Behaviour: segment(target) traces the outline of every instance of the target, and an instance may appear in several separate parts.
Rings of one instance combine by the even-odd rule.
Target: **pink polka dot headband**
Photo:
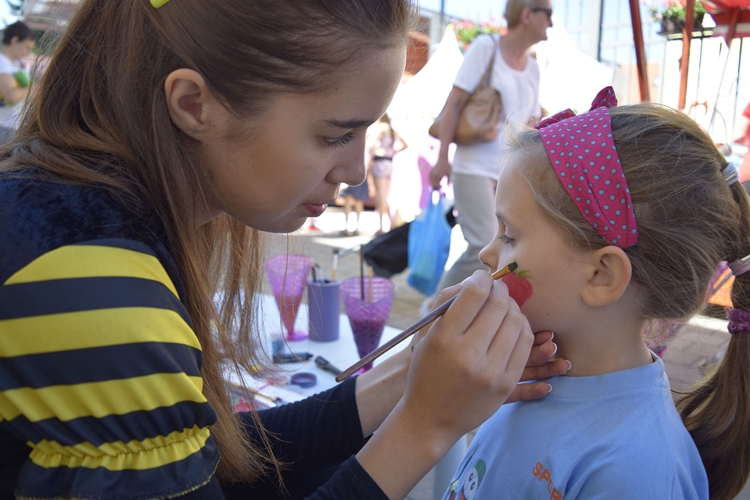
[[[612,87],[606,87],[595,97],[590,111],[577,116],[569,109],[556,114],[538,123],[535,127],[539,132],[548,157],[562,184],[586,220],[607,242],[622,248],[637,245],[638,231],[630,193],[613,138],[609,108],[618,104]]]

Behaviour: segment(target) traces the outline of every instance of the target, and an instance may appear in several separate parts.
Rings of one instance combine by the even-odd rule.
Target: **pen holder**
[[[309,336],[311,340],[325,342],[335,341],[339,339],[340,297],[340,282],[336,281],[325,280],[323,281],[308,281],[308,302]]]

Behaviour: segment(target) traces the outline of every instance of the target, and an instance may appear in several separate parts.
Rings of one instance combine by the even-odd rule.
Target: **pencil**
[[[336,377],[337,382],[343,381],[364,366],[370,363],[395,346],[421,329],[434,321],[446,312],[457,296],[452,297],[440,306],[435,309],[392,339],[363,357],[357,362],[345,370]],[[491,274],[494,280],[500,279],[516,270],[518,265],[514,262]]]

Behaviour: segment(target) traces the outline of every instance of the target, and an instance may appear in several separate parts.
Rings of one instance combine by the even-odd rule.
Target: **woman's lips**
[[[326,204],[321,204],[307,203],[303,205],[308,212],[309,212],[311,217],[317,217],[321,215],[326,209],[328,205]]]

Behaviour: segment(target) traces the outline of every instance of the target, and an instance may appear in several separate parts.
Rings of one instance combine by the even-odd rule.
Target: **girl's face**
[[[510,161],[501,172],[496,193],[496,214],[499,225],[496,238],[480,252],[480,259],[492,272],[514,261],[518,264],[517,273],[502,279],[508,285],[510,294],[517,302],[528,319],[533,331],[550,330],[561,332],[573,329],[573,321],[583,304],[579,293],[586,281],[583,254],[573,249],[540,206],[527,183],[518,172],[519,161]],[[519,270],[525,272],[518,276]]]
[[[232,138],[231,127],[246,127],[250,125],[230,120],[227,129],[203,147],[202,156],[210,171],[213,191],[208,201],[212,214],[224,211],[251,227],[268,232],[288,232],[298,229],[307,218],[319,216],[337,195],[341,182],[356,186],[366,179],[364,159],[366,129],[384,113],[400,81],[405,64],[405,51],[402,46],[389,49],[375,49],[363,55],[357,65],[332,76],[333,84],[323,91],[311,94],[284,94],[276,97],[262,117],[252,121],[251,140]]]

